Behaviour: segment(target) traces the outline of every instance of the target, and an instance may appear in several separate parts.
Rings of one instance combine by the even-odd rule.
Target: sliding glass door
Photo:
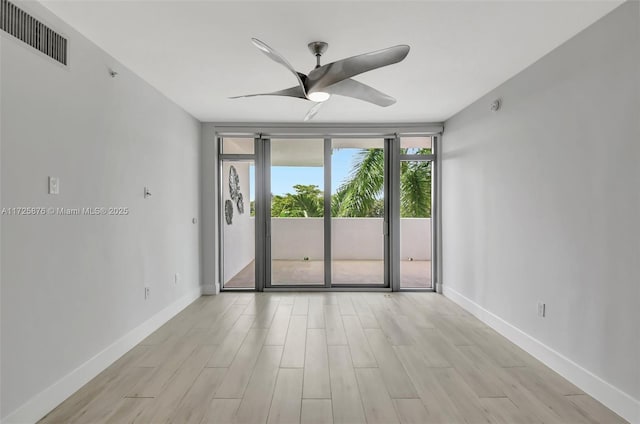
[[[400,167],[399,190],[400,199],[399,216],[400,221],[399,244],[399,265],[400,289],[432,289],[432,249],[433,245],[432,230],[432,198],[433,144],[432,137],[401,137],[400,142]]]
[[[223,289],[332,289],[390,288],[394,290],[433,290],[434,220],[432,216],[434,187],[434,136],[382,138],[226,138],[220,140],[220,277]]]
[[[256,252],[256,243],[255,196],[256,192],[255,175],[254,140],[249,138],[245,139],[228,138],[223,140],[220,165],[220,210],[221,284],[223,289],[254,289],[256,285],[256,270],[255,266]]]
[[[269,199],[270,204],[268,252],[270,271],[270,285],[274,287],[279,286],[325,286],[324,180],[325,176],[324,139],[273,139],[269,141],[270,179]]]
[[[385,139],[331,139],[331,173],[332,187],[330,232],[332,247],[331,252],[332,276],[331,281],[333,286],[384,286],[386,281],[385,255],[387,240],[385,230],[387,219],[385,193],[386,187]]]
[[[298,139],[290,138],[265,140],[265,149],[268,153],[268,170],[269,212],[267,231],[267,287],[384,287],[388,282],[385,257],[388,240],[384,231],[387,218],[385,197],[386,187],[385,139]]]

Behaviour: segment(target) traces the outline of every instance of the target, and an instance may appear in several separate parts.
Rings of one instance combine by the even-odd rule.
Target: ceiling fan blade
[[[292,72],[297,79],[298,83],[302,90],[306,96],[306,91],[303,79],[306,79],[306,75],[303,74],[296,71],[293,67],[283,56],[266,44],[260,40],[252,37],[252,43],[260,50],[271,59],[287,68],[291,72]]]
[[[400,62],[408,55],[410,48],[408,45],[400,45],[360,55],[348,58],[327,64],[313,70],[309,74],[306,83],[306,91],[309,93],[315,91],[320,91],[329,86],[336,83],[368,71]]]
[[[315,103],[305,116],[303,121],[306,122],[312,119],[318,112],[324,103],[325,102],[317,102],[319,103]]]
[[[307,100],[303,90],[300,86],[295,86],[289,88],[272,92],[266,93],[261,93],[244,95],[229,97],[229,99],[233,99],[249,97],[262,96],[283,96],[299,98]]]
[[[327,93],[354,98],[378,105],[379,106],[386,107],[396,103],[396,99],[367,85],[353,79],[346,79],[330,86],[325,89]]]

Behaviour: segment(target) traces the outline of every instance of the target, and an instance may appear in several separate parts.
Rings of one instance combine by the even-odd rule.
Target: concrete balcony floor
[[[273,286],[304,285],[316,285],[324,283],[324,261],[274,260],[272,266]],[[333,260],[332,281],[334,286],[342,284],[351,285],[382,285],[384,265],[382,260]],[[401,288],[416,288],[427,289],[432,287],[431,272],[431,261],[401,261]],[[255,264],[253,260],[243,269],[225,284],[225,288],[255,288]]]

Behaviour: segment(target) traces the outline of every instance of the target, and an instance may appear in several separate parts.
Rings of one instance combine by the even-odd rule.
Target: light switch
[[[50,175],[49,180],[49,194],[55,195],[59,194],[59,178],[57,177],[51,177]]]

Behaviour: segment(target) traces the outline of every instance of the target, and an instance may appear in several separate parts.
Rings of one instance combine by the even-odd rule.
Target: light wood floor
[[[625,421],[442,296],[430,293],[228,293],[200,298],[55,409],[40,422],[49,423],[357,423],[599,423],[621,423]]]

